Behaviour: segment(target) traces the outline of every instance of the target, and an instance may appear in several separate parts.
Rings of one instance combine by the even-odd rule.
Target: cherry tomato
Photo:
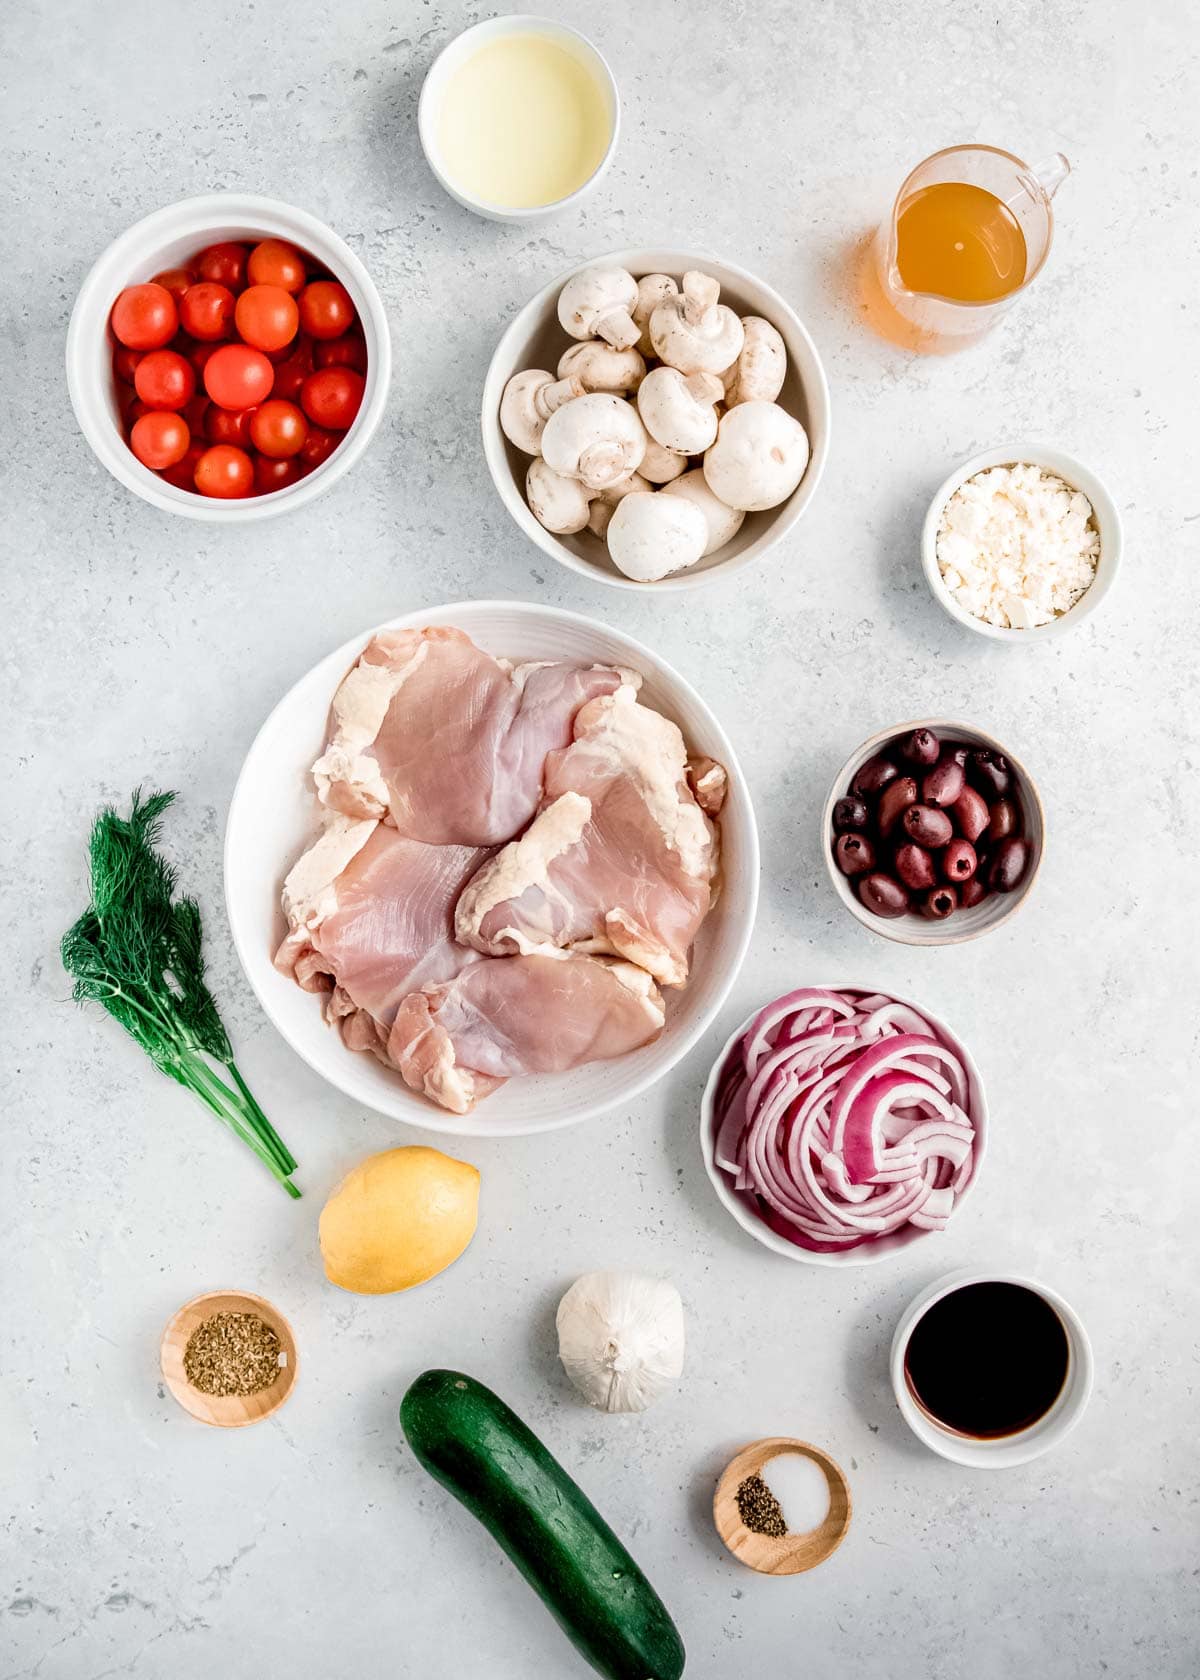
[[[299,319],[296,300],[280,286],[264,285],[251,285],[238,297],[235,310],[235,322],[238,333],[245,342],[264,352],[280,350],[290,344],[296,334]]]
[[[177,303],[189,286],[194,283],[195,277],[190,270],[183,268],[171,268],[163,271],[153,277],[152,283],[160,285],[172,294]]]
[[[126,398],[123,408],[123,420],[127,431],[131,429],[135,422],[144,415],[151,412],[148,406],[135,395]]]
[[[137,365],[145,352],[133,350],[119,343],[114,349],[113,358],[113,367],[116,377],[128,384],[133,383]]]
[[[195,345],[188,355],[198,377],[202,379],[208,361],[221,346],[217,343],[201,343]]]
[[[306,266],[304,260],[294,246],[277,239],[267,239],[258,244],[250,253],[248,264],[248,277],[252,285],[264,284],[280,287],[290,293],[297,293],[306,281]]]
[[[351,425],[360,406],[364,389],[364,378],[352,369],[344,367],[333,367],[318,370],[305,380],[301,390],[301,403],[308,418],[318,425],[330,429],[343,431]]]
[[[272,395],[288,401],[297,401],[304,381],[314,370],[313,347],[311,340],[302,336],[290,354],[276,365]]]
[[[205,450],[198,459],[195,470],[195,484],[200,493],[212,497],[226,499],[243,497],[251,492],[254,481],[254,467],[249,455],[239,448],[226,445],[216,445]]]
[[[228,410],[211,403],[206,416],[205,432],[210,442],[233,445],[248,450],[252,447],[249,422],[258,409],[251,407],[240,410]]]
[[[303,446],[308,428],[306,419],[300,408],[289,402],[273,398],[257,407],[250,423],[250,433],[253,444],[263,455],[275,459],[289,458],[297,454]]]
[[[172,466],[182,459],[190,442],[189,428],[183,418],[175,413],[157,411],[145,414],[134,422],[130,438],[130,446],[136,457],[147,467],[158,470]]]
[[[208,398],[201,392],[197,392],[183,407],[180,411],[187,423],[193,440],[205,435],[207,413],[212,406]]]
[[[283,488],[298,481],[303,475],[303,470],[295,457],[281,458],[271,458],[265,455],[258,455],[254,464],[255,489],[257,493],[263,494]]]
[[[222,408],[241,409],[260,403],[270,394],[274,378],[274,369],[263,352],[243,344],[227,344],[219,347],[209,359],[204,370],[205,387],[210,398]]]
[[[180,317],[184,328],[193,338],[206,342],[219,341],[230,337],[233,329],[236,301],[232,291],[220,283],[202,282],[190,287],[184,295],[180,307]]]
[[[160,471],[159,476],[175,487],[183,490],[195,492],[194,474],[196,465],[205,448],[204,443],[193,440],[178,463]]]
[[[133,350],[145,351],[162,347],[168,343],[178,329],[179,317],[175,300],[169,291],[160,285],[151,282],[125,288],[114,303],[111,319],[113,333],[120,343]]]
[[[367,354],[365,340],[360,333],[351,332],[333,340],[317,343],[314,348],[315,367],[344,366],[350,367],[361,374],[365,374],[367,369]]]
[[[223,242],[208,247],[194,260],[194,268],[201,281],[212,282],[234,290],[239,290],[246,285],[247,246],[234,242]]]
[[[298,301],[300,323],[306,333],[316,339],[329,340],[339,337],[349,330],[357,318],[349,293],[336,281],[319,280],[311,282],[301,291]]]
[[[195,371],[189,360],[172,349],[163,349],[146,353],[135,370],[135,387],[138,395],[151,409],[166,410],[179,410],[192,399],[196,389]]]
[[[342,441],[342,433],[310,425],[298,458],[305,470],[312,471],[327,459]]]

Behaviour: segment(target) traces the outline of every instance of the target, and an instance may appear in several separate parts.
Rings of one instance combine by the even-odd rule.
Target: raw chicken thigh
[[[710,905],[718,861],[717,833],[689,790],[686,747],[676,725],[638,702],[633,688],[622,688],[579,709],[572,746],[548,756],[543,807],[526,832],[485,863],[461,895],[456,918],[457,939],[491,955],[546,953],[568,949],[623,956],[640,965],[665,986],[683,986],[687,981],[690,947]]]
[[[539,804],[546,754],[569,743],[574,715],[585,701],[617,690],[630,676],[612,668],[553,662],[512,667],[475,647],[465,634],[449,627],[384,632],[373,639],[333,697],[331,735],[324,754],[313,767],[319,796],[327,806],[353,817],[387,817],[405,837],[437,845],[489,846],[504,843],[527,824]]]
[[[276,956],[276,966],[295,975],[307,989],[334,990],[330,1014],[343,1022],[343,1036],[376,1038],[366,1023],[350,1024],[360,1010],[387,1032],[404,997],[422,986],[447,980],[479,956],[454,941],[453,912],[463,886],[489,854],[481,848],[428,846],[405,838],[384,823],[335,816],[318,842],[294,867],[284,885],[284,903],[291,930]]]
[[[466,1113],[477,1099],[510,1077],[521,1074],[562,1072],[588,1061],[613,1059],[647,1043],[657,1036],[665,1020],[661,996],[647,972],[629,963],[560,955],[485,959],[463,970],[453,980],[410,995],[400,1007],[388,1039],[388,1056],[409,1085],[455,1113]]]

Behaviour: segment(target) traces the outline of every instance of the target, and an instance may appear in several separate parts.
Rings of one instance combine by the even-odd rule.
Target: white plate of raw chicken
[[[350,640],[319,663],[289,691],[268,718],[249,751],[232,799],[226,836],[225,875],[227,905],[236,949],[262,1007],[289,1043],[314,1069],[349,1096],[397,1119],[431,1130],[460,1135],[521,1135],[553,1130],[628,1104],[684,1056],[714,1019],[743,960],[754,925],[759,875],[758,840],[749,796],[732,745],[701,697],[669,666],[634,639],[581,615],[528,603],[495,601],[439,606],[401,617]],[[653,1040],[608,1059],[587,1061],[566,1071],[528,1073],[499,1082],[483,1079],[467,1112],[452,1112],[408,1085],[397,1070],[366,1050],[351,1049],[329,1019],[331,995],[306,991],[274,961],[290,932],[280,901],[286,876],[327,825],[335,827],[335,845],[366,858],[401,848],[388,823],[371,829],[371,793],[354,784],[353,739],[343,738],[330,768],[330,701],[373,638],[400,646],[394,632],[421,632],[437,625],[460,631],[486,654],[518,666],[561,661],[633,671],[642,679],[635,701],[679,726],[689,755],[725,766],[729,783],[718,819],[720,861],[714,900],[686,959],[686,985],[666,984],[678,956],[649,964],[657,968],[664,1025]],[[560,965],[503,942],[488,947],[498,917],[475,916],[472,939],[497,953],[448,983],[479,986],[490,974],[506,982],[540,967],[585,981],[582,1006],[578,989],[521,985],[521,997],[538,1018],[537,1037],[556,1035],[559,998],[574,996],[574,1011],[606,1008],[610,976],[596,968],[615,964],[628,987],[627,952],[595,956],[575,952]],[[425,801],[442,799],[433,735],[428,748],[408,755]],[[416,976],[423,990],[445,978],[435,955]],[[317,803],[312,768],[324,756],[327,772],[320,780],[332,811]],[[483,906],[496,900],[495,883],[484,878]],[[518,897],[499,921],[517,921]],[[292,946],[304,936],[292,926]],[[566,1039],[576,1024],[561,1023]]]

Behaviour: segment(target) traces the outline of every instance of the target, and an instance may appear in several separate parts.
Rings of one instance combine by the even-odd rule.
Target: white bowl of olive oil
[[[606,60],[586,37],[555,19],[515,14],[483,21],[453,39],[435,60],[426,77],[419,102],[418,131],[424,154],[439,183],[458,203],[484,217],[503,222],[539,221],[573,207],[606,171],[618,142],[620,107],[617,86]]]

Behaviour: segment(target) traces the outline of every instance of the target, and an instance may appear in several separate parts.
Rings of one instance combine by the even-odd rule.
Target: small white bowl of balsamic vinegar
[[[1095,1366],[1089,1339],[1079,1315],[1055,1290],[1020,1274],[966,1269],[941,1278],[916,1297],[902,1317],[893,1338],[890,1365],[893,1390],[901,1413],[914,1434],[933,1452],[968,1468],[996,1469],[1022,1465],[1057,1446],[1074,1427],[1089,1404]]]
[[[484,217],[505,223],[542,220],[573,207],[598,181],[611,160],[618,141],[620,106],[616,82],[604,57],[585,36],[556,20],[528,14],[492,18],[465,31],[446,46],[427,73],[419,102],[418,131],[424,154],[439,183],[458,203]]]

